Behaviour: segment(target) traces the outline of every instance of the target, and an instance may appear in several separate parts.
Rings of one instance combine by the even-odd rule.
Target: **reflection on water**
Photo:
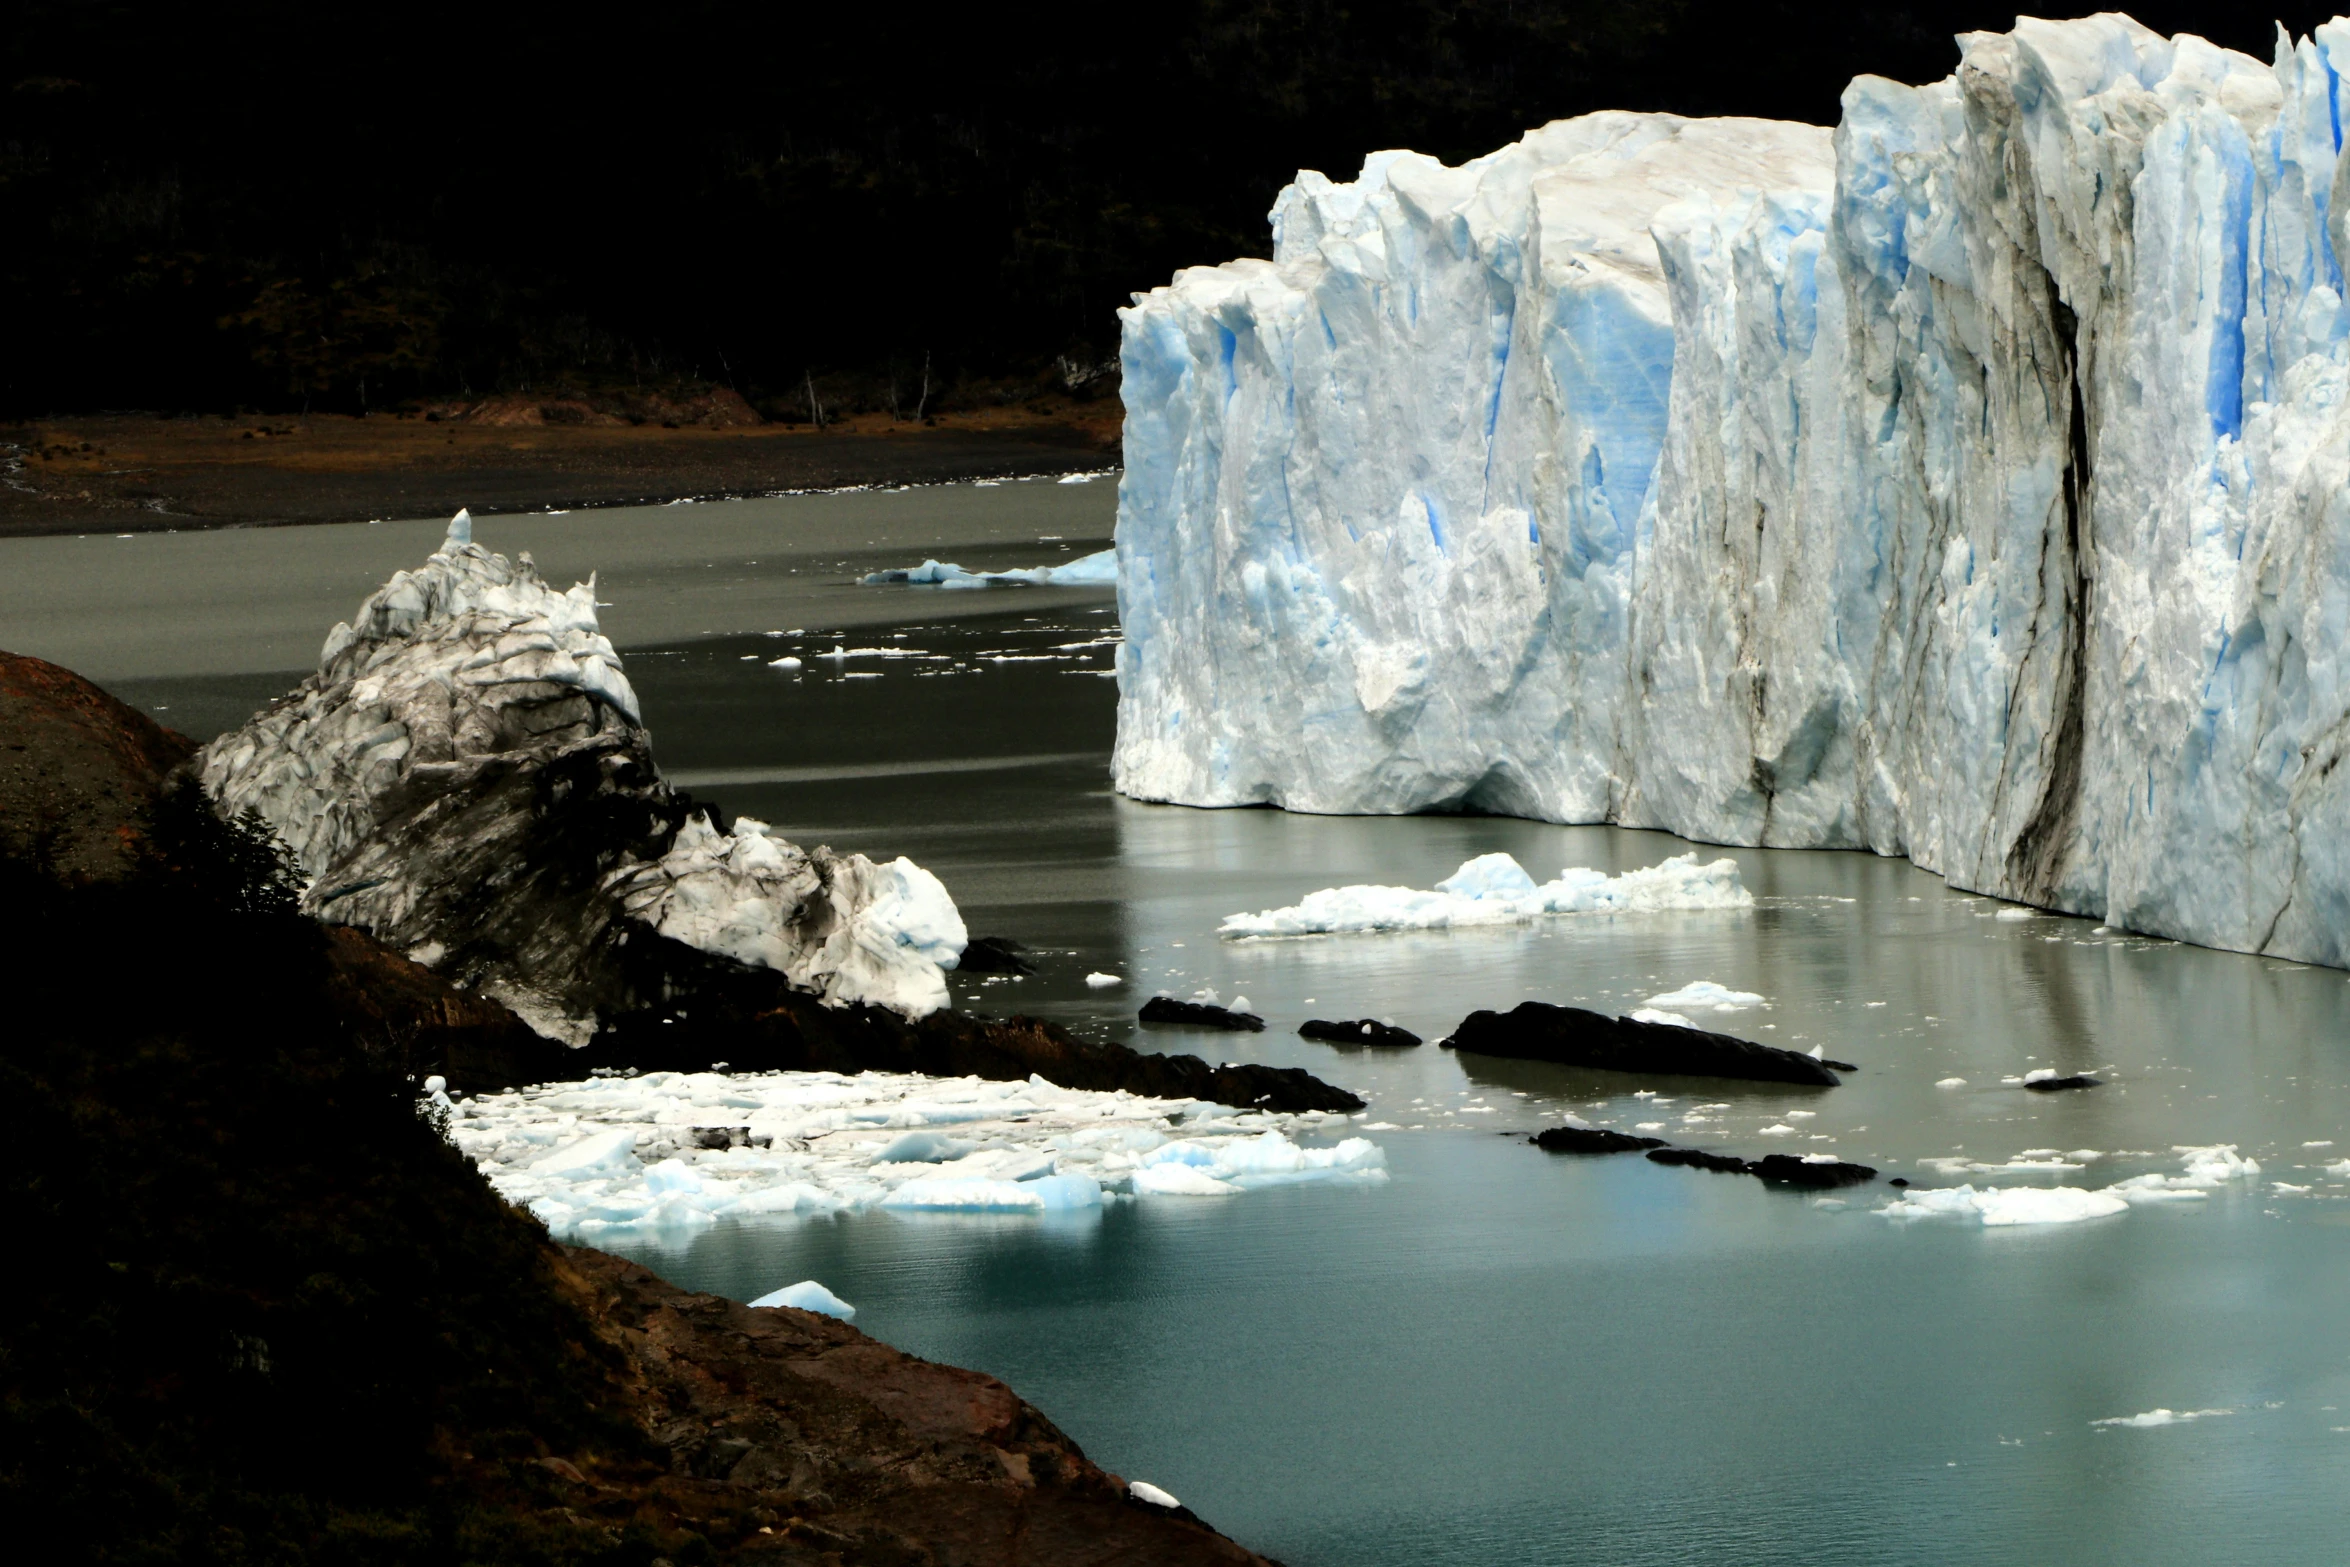
[[[1845,853],[1735,850],[1753,912],[1555,920],[1503,930],[1222,943],[1220,919],[1349,881],[1428,887],[1473,855],[1503,849],[1541,878],[1574,864],[1617,873],[1685,849],[1666,835],[1466,817],[1359,819],[1138,806],[1107,788],[1114,701],[1099,609],[1006,594],[996,616],[859,631],[860,646],[900,641],[922,657],[826,663],[832,639],[721,638],[628,655],[663,765],[699,792],[801,840],[918,859],[943,877],[975,933],[1011,935],[1045,954],[1033,979],[956,978],[957,1002],[990,1013],[1024,1011],[1153,1048],[1304,1067],[1364,1093],[1395,1178],[1374,1190],[1267,1190],[1238,1201],[1143,1201],[1067,1221],[895,1213],[724,1227],[634,1247],[674,1280],[743,1298],[814,1276],[860,1307],[859,1325],[914,1352],[1002,1374],[1112,1470],[1162,1484],[1232,1534],[1299,1567],[1413,1563],[2314,1563],[2339,1561],[2350,1458],[2350,1356],[2339,1327],[2350,1262],[2350,1186],[2321,1168],[2350,1154],[2350,980],[2342,973],[2104,933],[2078,919],[2008,918],[1901,862]],[[2003,1230],[1876,1218],[1883,1187],[1822,1200],[1633,1159],[1550,1158],[1513,1137],[1566,1111],[1722,1152],[1827,1151],[1938,1185],[2030,1150],[2081,1151],[2073,1185],[2177,1167],[2176,1144],[2236,1143],[2266,1166],[2261,1183],[2081,1225]],[[1536,998],[1623,1010],[1699,978],[1764,995],[1765,1006],[1696,1020],[1860,1064],[1843,1088],[1668,1082],[1643,1098],[1627,1080],[1448,1051],[1334,1049],[1290,1032],[1303,1017],[1388,1017],[1435,1041],[1468,1011]],[[1138,1028],[1133,1009],[1152,991],[1206,988],[1268,1017],[1261,1036]],[[2109,1077],[2106,1089],[2038,1097],[2002,1081],[2042,1067]],[[2159,1407],[2232,1413],[2140,1431],[2090,1424]]]

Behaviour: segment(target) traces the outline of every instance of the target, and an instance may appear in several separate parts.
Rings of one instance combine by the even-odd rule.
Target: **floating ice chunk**
[[[635,1163],[633,1156],[637,1135],[632,1127],[590,1134],[560,1148],[533,1163],[530,1167],[533,1174],[540,1177],[563,1176],[575,1177],[616,1172]]]
[[[1147,1482],[1135,1481],[1129,1483],[1129,1494],[1136,1499],[1154,1506],[1170,1509],[1180,1508],[1181,1504],[1173,1495],[1158,1487]]]
[[[1676,990],[1647,998],[1647,1005],[1658,1008],[1689,1007],[1709,1007],[1718,1012],[1731,1012],[1760,1005],[1765,999],[1762,994],[1731,989],[1708,979],[1686,984]]]
[[[1104,988],[1124,983],[1122,976],[1110,973],[1096,971],[1088,973],[1085,977],[1085,983],[1092,988]]]
[[[1117,586],[1117,554],[1114,547],[1053,566],[985,571],[968,570],[959,565],[930,559],[915,567],[886,570],[867,574],[860,581],[865,585],[899,584],[950,589],[976,589],[1000,586],[1034,585],[1045,586]]]
[[[820,1282],[810,1279],[780,1288],[747,1303],[757,1308],[788,1307],[831,1316],[844,1321],[854,1320],[857,1309],[841,1299]]]
[[[971,1141],[934,1131],[922,1130],[905,1132],[873,1156],[873,1163],[923,1162],[934,1163],[960,1159],[975,1151],[979,1145]]]
[[[1936,1081],[1933,1086],[1939,1089],[1953,1089],[1968,1087],[1968,1080],[1959,1076],[1949,1076]]]
[[[1795,1134],[1796,1128],[1782,1122],[1766,1126],[1759,1130],[1758,1135],[1765,1136],[1789,1136]]]
[[[1751,909],[1754,897],[1742,886],[1736,860],[1726,857],[1701,865],[1694,851],[1612,877],[1588,868],[1567,867],[1553,882],[1539,885],[1507,854],[1489,854],[1469,861],[1432,891],[1363,884],[1309,892],[1296,906],[1227,916],[1219,934],[1231,938],[1400,930],[1426,930],[1520,923],[1546,916],[1591,913],[1643,913]]]
[[[1954,1188],[1913,1189],[1877,1212],[1891,1219],[1910,1219],[1938,1215],[1978,1217],[1986,1227],[1998,1227],[2078,1222],[2125,1212],[2129,1204],[2119,1196],[2069,1187],[2004,1187],[1980,1188],[1965,1184]]]
[[[1136,1171],[1132,1178],[1132,1189],[1138,1195],[1171,1196],[1213,1196],[1237,1194],[1242,1190],[1239,1186],[1220,1180],[1189,1164],[1172,1162],[1146,1166]]]
[[[1630,1015],[1633,1021],[1689,1028],[1697,1028],[1693,1020],[1682,1014],[1653,1007],[1643,1007],[1634,1010]]]
[[[2323,1166],[2325,1174],[2339,1178],[2350,1178],[2350,1158]]]
[[[2038,911],[2033,909],[2015,906],[2002,906],[1993,917],[2002,921],[2019,921],[2033,919]]]
[[[425,1078],[422,1086],[425,1093],[430,1094],[437,1094],[445,1091],[447,1087],[447,1079],[443,1076],[436,1074]]]
[[[2022,1081],[2027,1086],[2036,1082],[2052,1080],[2059,1075],[2056,1070],[2047,1068],[2032,1069],[2023,1074]]]
[[[768,667],[786,670],[799,670],[804,667],[803,660],[798,657],[788,655],[769,661]]]
[[[2174,1411],[2166,1407],[2159,1408],[2129,1416],[2099,1419],[2089,1422],[2094,1427],[2128,1428],[2145,1429],[2189,1422],[2206,1418],[2230,1416],[2236,1412],[2231,1408],[2215,1408],[2181,1411]]]

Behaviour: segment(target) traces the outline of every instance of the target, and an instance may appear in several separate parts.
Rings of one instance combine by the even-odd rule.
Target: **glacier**
[[[706,956],[774,970],[831,1006],[871,1003],[917,1018],[948,1005],[946,979],[967,942],[959,910],[934,874],[902,857],[888,863],[790,844],[747,816],[727,826],[661,778],[620,658],[598,627],[593,582],[557,592],[526,553],[512,561],[473,542],[469,514],[459,511],[440,546],[419,568],[398,572],[327,636],[316,673],[242,726],[211,741],[194,760],[199,781],[223,815],[254,814],[287,848],[304,881],[302,908],[321,920],[365,929],[461,986],[480,988],[548,1038],[584,1045],[607,1013],[668,1001],[676,966],[646,955],[655,935]]]
[[[2350,794],[2338,769],[2350,731],[2350,317],[2343,308],[2345,20],[2278,41],[2268,63],[2111,14],[1961,36],[1955,74],[1925,87],[1855,79],[1836,127],[1609,112],[1556,123],[1457,168],[1405,150],[1374,153],[1351,183],[1303,172],[1272,207],[1273,256],[1184,271],[1122,312],[1126,466],[1119,493],[1118,788],[1140,799],[1359,814],[1455,809],[1664,829],[1701,841],[1901,854],[1963,888],[2207,945],[2350,965]]]

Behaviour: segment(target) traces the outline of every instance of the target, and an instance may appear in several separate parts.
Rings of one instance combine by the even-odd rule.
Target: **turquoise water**
[[[1466,817],[1344,819],[1138,806],[1108,790],[1107,598],[870,591],[854,622],[625,648],[663,766],[687,785],[802,840],[914,858],[942,876],[975,933],[1011,935],[1044,954],[1031,980],[955,980],[959,1005],[1034,1013],[1151,1048],[1303,1066],[1361,1092],[1393,1177],[1386,1185],[1124,1203],[1077,1221],[885,1213],[733,1225],[632,1250],[677,1282],[744,1298],[812,1276],[859,1306],[858,1325],[909,1351],[1001,1375],[1112,1470],[1166,1487],[1227,1533],[1296,1567],[1438,1563],[2336,1563],[2350,1556],[2350,1184],[2324,1167],[2350,1156],[2350,976],[2105,932],[2082,920],[2007,917],[1900,862],[1848,854],[1732,850],[1756,909],[1445,934],[1222,943],[1219,920],[1353,880],[1429,886],[1473,854],[1506,849],[1540,878],[1573,864],[1621,871],[1691,847],[1661,835]],[[1386,1016],[1435,1040],[1470,1009],[1536,998],[1619,1008],[1701,978],[1765,995],[1768,1005],[1700,1022],[1859,1063],[1840,1089],[1640,1082],[1421,1049],[1348,1052],[1295,1036],[1303,1017]],[[2045,1228],[1883,1218],[1884,1184],[1823,1200],[1643,1161],[1544,1156],[1521,1137],[1565,1112],[1726,1152],[1829,1151],[1917,1181],[2083,1185],[2181,1169],[2180,1145],[2235,1144],[2264,1170],[2198,1200]],[[1154,988],[1245,996],[1272,1024],[1261,1036],[1138,1029],[1132,1011]],[[223,653],[197,677],[141,676],[128,694],[166,711],[252,675]],[[2038,1068],[2098,1071],[2108,1088],[2042,1097],[2001,1080]],[[2065,1173],[1978,1172],[2035,1149],[2096,1151]],[[833,644],[921,649],[929,658],[822,661]],[[718,574],[757,601],[761,567],[742,549]],[[2158,1409],[2223,1412],[2161,1426],[2096,1425]],[[794,586],[814,622],[840,586]],[[797,677],[767,667],[785,650],[810,659]]]

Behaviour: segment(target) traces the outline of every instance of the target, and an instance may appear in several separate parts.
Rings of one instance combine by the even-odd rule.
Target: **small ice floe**
[[[1061,485],[1078,485],[1090,483],[1102,475],[1100,471],[1069,472],[1059,477],[1056,482]],[[1168,1497],[1168,1505],[1173,1505],[1173,1499]]]
[[[2321,1140],[2305,1141],[2301,1146],[2306,1149],[2320,1149],[2334,1146],[2333,1140]]]
[[[1995,1187],[1979,1189],[1969,1184],[1953,1188],[1912,1189],[1877,1213],[1891,1219],[1906,1220],[1934,1216],[1977,1216],[1985,1227],[2072,1223],[2126,1212],[2129,1204],[2118,1195],[2069,1187]]]
[[[754,1308],[788,1307],[831,1316],[843,1321],[852,1321],[856,1315],[856,1308],[841,1299],[820,1282],[810,1279],[780,1288],[747,1303]]]
[[[1134,1481],[1129,1483],[1128,1492],[1134,1499],[1155,1506],[1168,1509],[1176,1509],[1182,1505],[1175,1496],[1148,1482]],[[1073,482],[1066,479],[1061,482]]]
[[[2312,1190],[2311,1186],[2303,1184],[2294,1184],[2281,1181],[2271,1183],[2272,1194],[2281,1196],[2306,1195]]]
[[[1555,880],[1538,885],[1510,854],[1494,853],[1471,859],[1431,890],[1365,884],[1317,890],[1293,906],[1228,916],[1218,931],[1227,939],[1404,930],[1435,930],[1520,923],[1551,915],[1751,909],[1755,900],[1741,883],[1736,860],[1726,857],[1701,865],[1693,852],[1612,877],[1591,868],[1568,867]]]
[[[1085,977],[1085,983],[1092,988],[1104,988],[1118,985],[1124,982],[1120,975],[1096,971],[1088,973]]]
[[[1697,1028],[1693,1020],[1682,1014],[1653,1007],[1640,1007],[1630,1014],[1633,1021],[1687,1028]]]
[[[2239,1156],[2234,1145],[2178,1146],[2172,1151],[2185,1157],[2184,1170],[2177,1176],[2150,1173],[2122,1180],[2106,1189],[2136,1203],[2151,1203],[2201,1200],[2231,1182],[2255,1180],[2262,1172],[2258,1161]]]
[[[2002,906],[1993,917],[2002,921],[2021,921],[2035,918],[2038,911],[2030,908],[2014,906]]]
[[[1282,1116],[1209,1103],[1060,1088],[1039,1078],[1004,1082],[880,1073],[720,1073],[652,1072],[507,1091],[464,1100],[451,1114],[449,1135],[507,1200],[526,1206],[560,1238],[686,1236],[723,1218],[871,1210],[1049,1215],[1088,1211],[1124,1197],[1218,1196],[1295,1183],[1373,1184],[1386,1180],[1384,1153],[1360,1135],[1317,1146],[1310,1135],[1347,1126],[1345,1118],[1316,1112]],[[744,1132],[713,1147],[704,1135],[715,1125]]]
[[[1701,980],[1686,984],[1675,990],[1647,997],[1647,1006],[1655,1008],[1708,1008],[1717,1012],[1733,1012],[1761,1005],[1765,998],[1762,994],[1731,989],[1710,980]]]
[[[801,670],[804,666],[803,660],[795,656],[784,656],[768,661],[768,667],[790,671]]]
[[[949,590],[966,590],[1005,586],[1071,586],[1114,587],[1117,582],[1117,556],[1113,548],[1051,566],[983,571],[969,570],[957,564],[927,558],[920,566],[872,572],[861,578],[862,585],[895,585],[926,586]]]
[[[1953,1089],[1964,1088],[1968,1086],[1968,1080],[1959,1076],[1950,1076],[1937,1080],[1933,1086],[1939,1089]]]
[[[1782,1122],[1760,1128],[1758,1135],[1767,1136],[1787,1136],[1795,1134],[1796,1128]]]
[[[2323,1166],[2325,1174],[2339,1178],[2350,1178],[2350,1158]]]
[[[2206,1418],[2232,1416],[2236,1411],[2231,1408],[2214,1408],[2180,1411],[2160,1407],[2134,1415],[2100,1419],[2089,1422],[2092,1427],[2143,1429],[2186,1423]]]

